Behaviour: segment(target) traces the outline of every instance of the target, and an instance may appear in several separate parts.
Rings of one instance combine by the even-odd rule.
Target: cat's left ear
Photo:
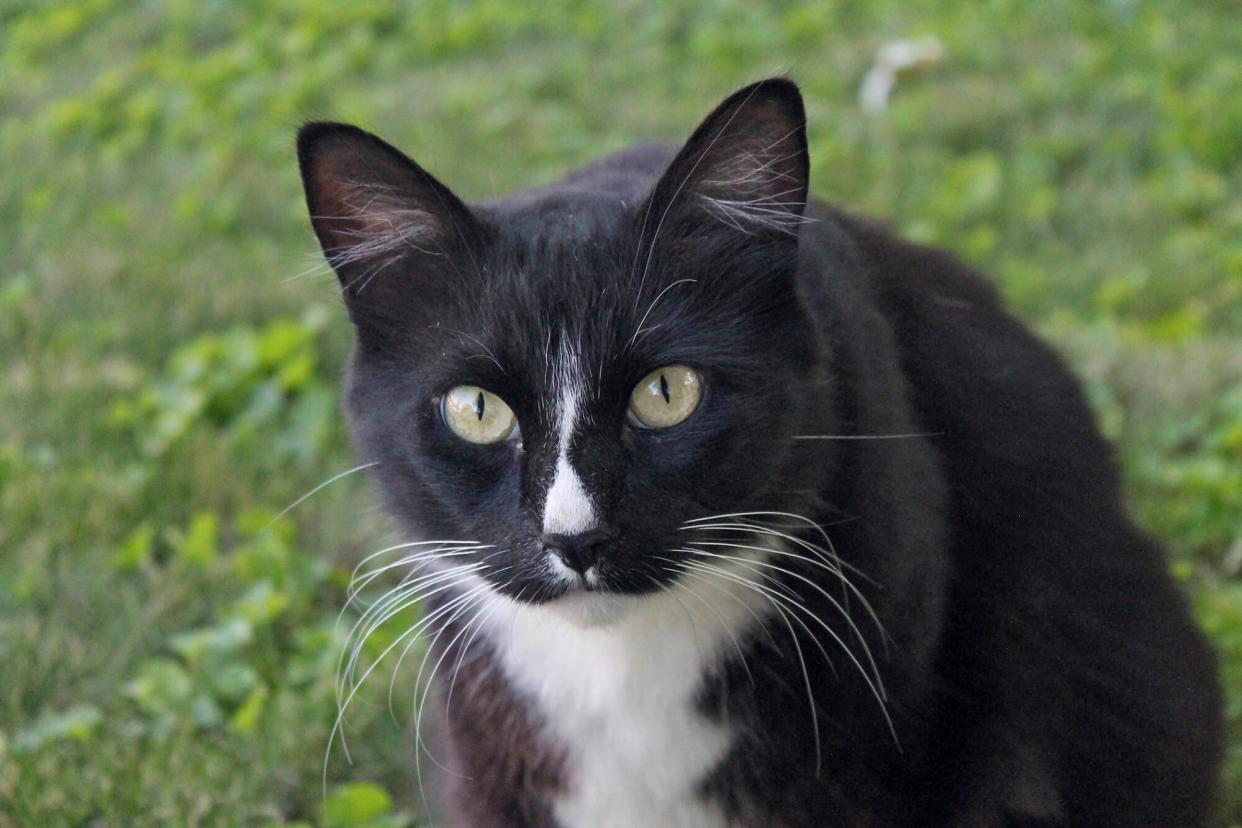
[[[710,216],[747,235],[796,238],[808,197],[809,167],[804,106],[797,85],[785,78],[772,78],[744,87],[725,99],[697,128],[657,184],[649,204],[647,234],[654,234],[654,226],[667,216],[670,220],[687,219],[697,222]]]
[[[298,132],[297,151],[311,222],[328,261],[338,275],[347,307],[360,333],[369,334],[408,321],[410,310],[433,303],[437,295],[458,279],[456,269],[463,250],[479,242],[484,229],[466,205],[447,188],[400,151],[375,136],[348,124],[309,123]]]

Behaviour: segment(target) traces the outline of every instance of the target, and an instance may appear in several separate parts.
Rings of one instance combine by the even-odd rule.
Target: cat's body
[[[434,188],[376,221],[344,196],[325,211],[323,190],[389,161],[316,175],[332,141],[359,141],[338,127],[303,136],[302,156],[313,212],[372,222],[343,236],[316,225],[339,270],[360,336],[349,400],[361,445],[397,515],[431,538],[470,538],[497,550],[463,568],[453,588],[428,594],[449,750],[450,821],[463,826],[636,826],[1193,825],[1207,819],[1220,747],[1214,664],[1155,548],[1125,517],[1112,459],[1072,378],[1056,357],[1002,310],[990,286],[948,255],[893,239],[884,229],[815,203],[806,206],[801,107],[790,84],[770,81],[727,100],[681,151],[646,146],[608,157],[552,187],[475,208],[471,217],[417,167],[407,189]],[[457,380],[496,390],[516,412],[522,443],[462,448],[415,404]],[[624,430],[625,393],[649,369],[690,364],[706,379],[700,410],[667,431]],[[356,244],[413,215],[399,233],[421,285],[406,296],[394,273],[368,298]],[[600,533],[580,581],[554,554],[576,534]],[[399,164],[365,204],[388,197]]]

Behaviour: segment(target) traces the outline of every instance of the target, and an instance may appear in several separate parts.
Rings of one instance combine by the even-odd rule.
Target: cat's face
[[[358,337],[347,400],[360,447],[375,468],[390,509],[420,536],[461,542],[445,560],[520,602],[549,602],[577,592],[645,594],[670,584],[693,521],[778,504],[795,462],[791,434],[808,400],[809,332],[796,295],[797,233],[806,197],[807,166],[802,108],[795,86],[771,80],[736,93],[709,117],[666,169],[658,150],[639,151],[547,193],[470,209],[398,151],[363,132],[338,125],[310,125],[300,134],[299,153],[316,232],[339,275]]]

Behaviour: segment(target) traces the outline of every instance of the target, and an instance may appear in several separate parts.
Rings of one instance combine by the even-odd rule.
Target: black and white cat
[[[1161,553],[1125,516],[1112,456],[1063,363],[1004,311],[989,284],[947,254],[895,240],[884,228],[809,199],[803,102],[793,82],[774,78],[742,89],[723,102],[680,149],[642,145],[605,158],[550,187],[470,207],[398,150],[353,126],[313,122],[299,133],[298,154],[314,229],[339,278],[356,334],[347,398],[357,442],[392,512],[409,532],[438,542],[412,549],[405,597],[421,598],[443,686],[438,709],[451,743],[450,823],[463,826],[1173,826],[1201,824],[1210,813],[1221,742],[1215,663],[1168,575]]]

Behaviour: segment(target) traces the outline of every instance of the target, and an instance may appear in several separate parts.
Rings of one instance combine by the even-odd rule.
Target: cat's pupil
[[[668,383],[663,373],[660,374],[660,387],[661,393],[666,403],[667,404],[671,403],[671,400]]]
[[[484,414],[485,400],[483,392],[480,391],[477,398],[476,405],[476,409],[478,420],[482,421]]]

